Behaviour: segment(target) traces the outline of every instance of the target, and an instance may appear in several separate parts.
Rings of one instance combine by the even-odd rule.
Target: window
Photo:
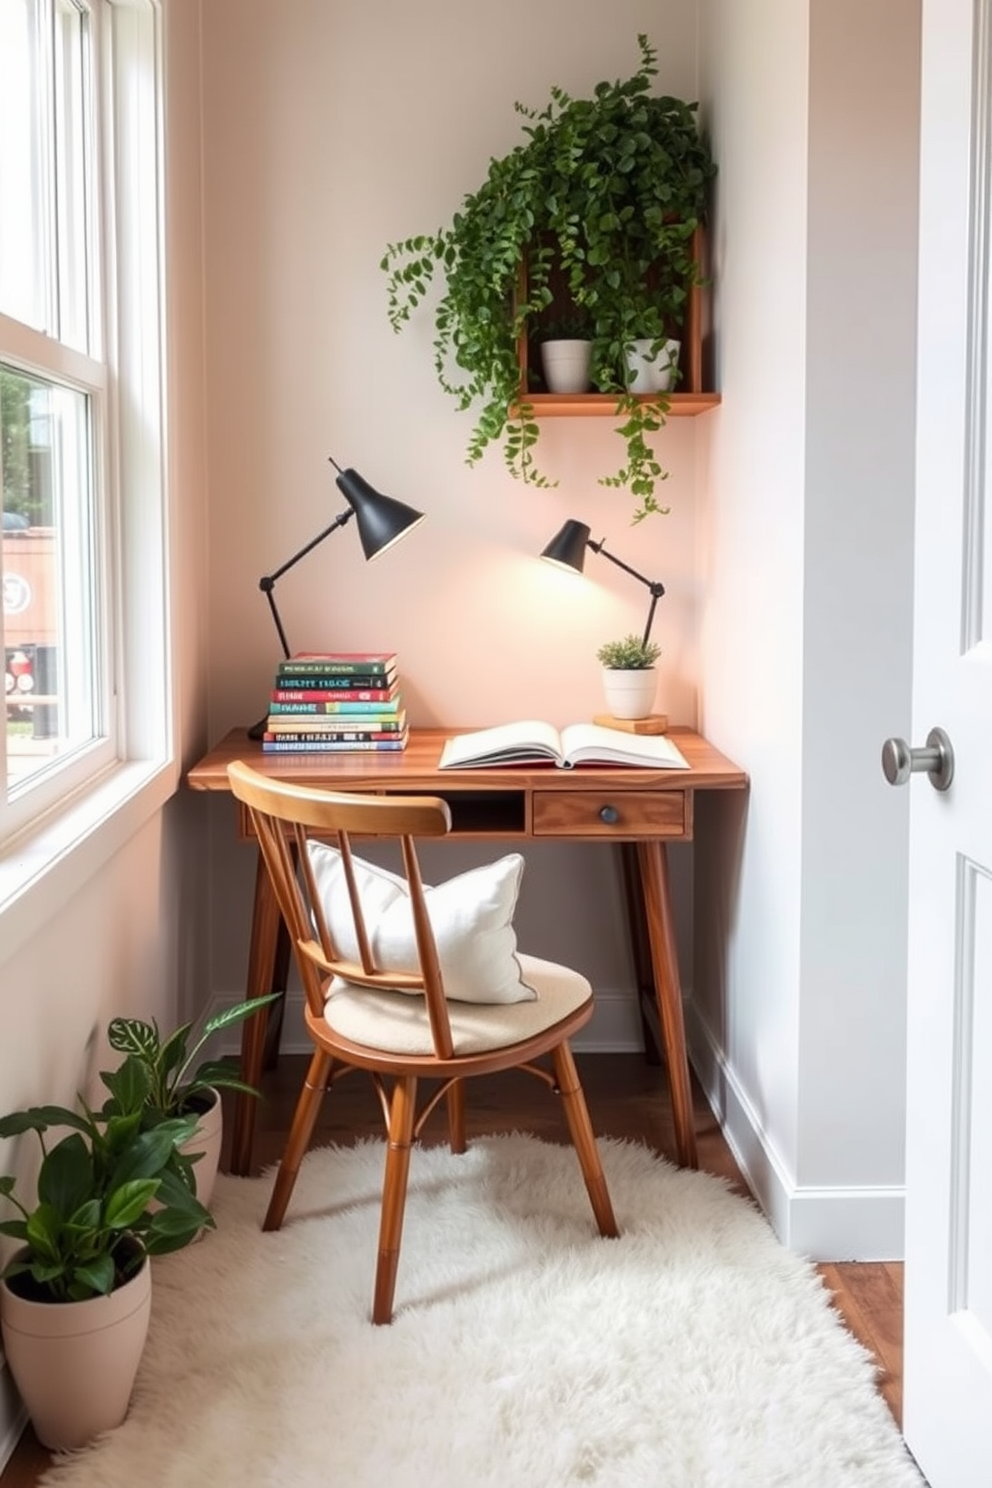
[[[5,663],[5,727],[0,733],[0,846],[62,808],[127,760],[167,758],[168,647],[165,620],[165,512],[161,430],[160,18],[155,0],[0,0],[0,477],[2,609],[0,635]]]

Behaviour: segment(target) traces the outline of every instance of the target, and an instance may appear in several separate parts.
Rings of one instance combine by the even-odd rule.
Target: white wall
[[[514,100],[544,106],[555,82],[578,94],[638,67],[637,33],[647,32],[660,51],[660,88],[693,98],[696,74],[695,12],[679,0],[621,0],[607,7],[588,0],[510,0],[492,13],[452,0],[355,6],[316,0],[213,0],[204,9],[206,261],[211,561],[210,733],[213,738],[262,714],[279,645],[257,582],[321,530],[344,505],[327,458],[355,467],[374,485],[423,509],[429,518],[406,542],[372,565],[364,565],[353,527],[335,534],[280,583],[277,598],[293,647],[396,648],[411,722],[477,725],[536,715],[559,725],[602,710],[596,647],[610,637],[644,627],[647,591],[606,561],[591,557],[584,581],[555,571],[536,556],[567,515],[585,519],[616,554],[667,585],[654,628],[664,647],[658,703],[676,721],[695,723],[699,592],[695,571],[697,420],[672,420],[661,442],[671,514],[631,527],[632,498],[597,485],[623,452],[609,419],[549,419],[539,448],[557,490],[528,489],[509,478],[497,449],[471,471],[464,460],[471,422],[435,383],[429,313],[396,336],[387,321],[386,277],[378,265],[388,242],[440,225],[483,180],[491,156],[524,139]],[[637,1046],[640,1037],[629,957],[612,915],[621,891],[614,857],[595,848],[528,849],[520,941],[537,954],[564,954],[594,979],[599,996],[594,1035],[601,1043]],[[243,989],[252,854],[233,842],[230,811],[213,802],[211,882],[219,887],[211,977],[214,995],[227,998]],[[674,872],[688,883],[692,849],[678,849]],[[687,926],[683,933],[686,969],[692,956]]]
[[[706,446],[700,491],[700,579],[704,595],[701,729],[749,771],[752,786],[743,826],[734,807],[705,812],[701,826],[711,878],[704,883],[697,904],[697,952],[698,1021],[726,1068],[738,1100],[748,1103],[746,1162],[756,1174],[769,1148],[791,1169],[796,1155],[799,940],[805,416],[808,58],[807,8],[790,0],[755,0],[731,7],[716,1],[703,7],[703,92],[719,170],[714,226],[718,381],[724,402],[702,429]],[[733,935],[727,965],[718,960],[724,929]]]
[[[878,762],[882,738],[908,727],[911,654],[918,13],[902,0],[752,1],[732,8],[715,1],[704,6],[703,71],[720,165],[717,339],[725,404],[705,429],[705,592],[701,726],[753,774],[745,825],[733,812],[709,812],[704,827],[712,878],[697,885],[697,945],[693,1045],[736,1144],[783,1239],[825,1257],[901,1254],[907,803],[884,786]]]

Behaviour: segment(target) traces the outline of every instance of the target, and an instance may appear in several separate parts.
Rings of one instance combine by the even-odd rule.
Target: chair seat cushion
[[[456,1057],[476,1054],[516,1044],[546,1030],[592,999],[592,987],[586,978],[568,967],[520,953],[521,974],[536,991],[535,1001],[506,1004],[447,1003]],[[416,1056],[432,1056],[434,1047],[423,996],[360,987],[336,978],[330,984],[323,1017],[331,1030],[355,1043],[391,1053]]]
[[[475,1003],[510,1003],[533,1000],[537,994],[522,975],[513,921],[525,859],[518,853],[512,853],[431,887],[425,885],[425,901],[435,938],[446,998]],[[353,855],[355,878],[377,967],[386,972],[418,972],[419,965],[409,889],[405,879]],[[308,851],[327,926],[340,960],[361,960],[340,851],[325,844],[310,841]]]

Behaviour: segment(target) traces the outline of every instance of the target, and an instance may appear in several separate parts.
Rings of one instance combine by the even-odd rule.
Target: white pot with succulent
[[[651,713],[657,687],[657,674],[654,664],[661,652],[659,644],[631,634],[621,639],[605,643],[597,650],[597,657],[603,667],[603,685],[608,710],[612,716],[622,719],[638,719],[648,717]]]

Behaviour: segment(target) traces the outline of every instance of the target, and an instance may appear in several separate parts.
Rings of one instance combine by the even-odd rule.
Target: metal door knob
[[[905,785],[912,773],[926,773],[935,789],[945,792],[952,782],[954,773],[954,752],[949,738],[942,728],[932,728],[928,734],[925,748],[912,748],[901,738],[891,737],[883,744],[881,756],[882,769],[886,779],[892,785]]]
[[[601,820],[606,824],[613,825],[619,821],[619,811],[613,805],[604,805],[600,810],[599,815]]]

